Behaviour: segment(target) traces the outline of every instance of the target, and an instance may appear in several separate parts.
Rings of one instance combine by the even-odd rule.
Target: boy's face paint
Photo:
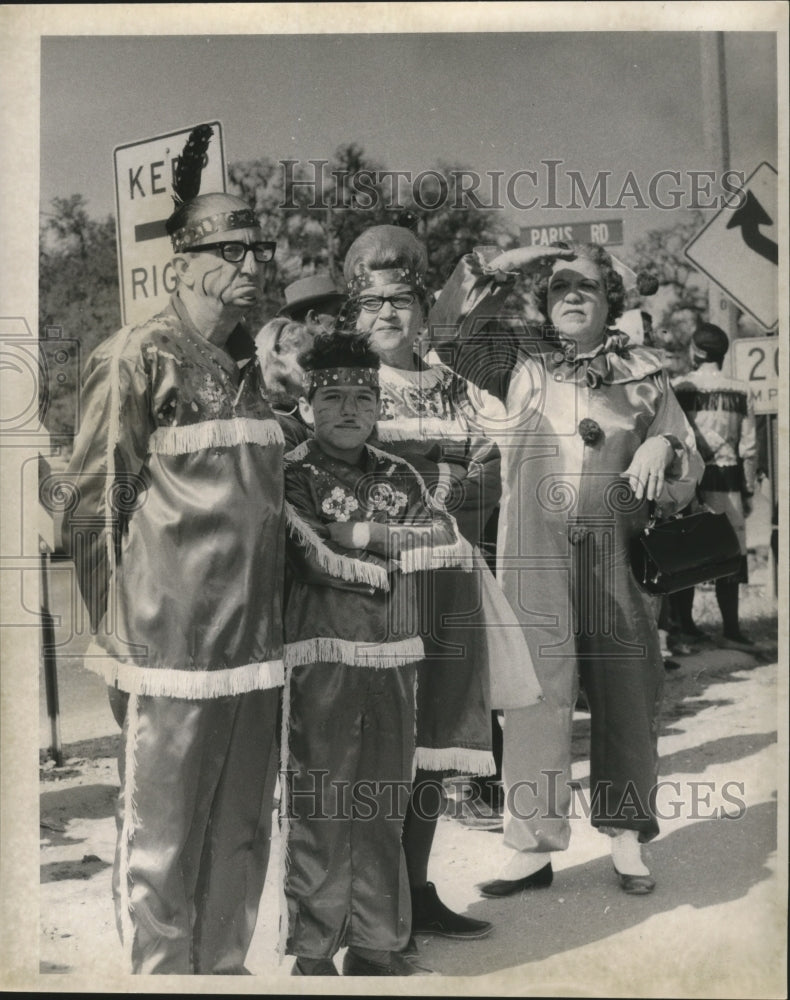
[[[355,461],[362,447],[374,429],[379,413],[379,396],[377,391],[369,386],[342,385],[317,388],[310,403],[315,438],[327,454],[348,461]]]

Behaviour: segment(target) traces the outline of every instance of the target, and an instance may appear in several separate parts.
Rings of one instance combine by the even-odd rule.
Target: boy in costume
[[[283,754],[286,779],[284,839],[286,846],[287,953],[296,955],[295,975],[337,975],[332,956],[346,944],[345,975],[412,975],[420,970],[398,954],[408,943],[411,916],[408,885],[401,846],[401,831],[413,773],[415,710],[415,663],[424,657],[417,615],[420,570],[468,562],[469,550],[451,517],[433,506],[420,476],[407,461],[366,444],[379,415],[378,358],[362,335],[322,334],[300,361],[306,372],[305,414],[315,434],[286,455],[285,466],[290,582],[285,618],[286,678],[283,712]]]

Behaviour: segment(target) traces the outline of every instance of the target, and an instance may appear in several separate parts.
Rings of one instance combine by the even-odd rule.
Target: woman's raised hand
[[[648,437],[636,451],[630,465],[622,475],[628,479],[637,499],[657,500],[663,490],[666,468],[674,460],[674,448],[664,436]]]
[[[548,246],[531,246],[527,247],[517,247],[503,252],[490,260],[485,267],[488,272],[497,270],[506,272],[518,270],[527,273],[551,268],[555,259],[572,259],[575,255],[572,250]]]

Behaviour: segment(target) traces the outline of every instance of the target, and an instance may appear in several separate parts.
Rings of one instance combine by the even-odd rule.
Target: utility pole
[[[701,32],[700,37],[703,141],[707,164],[721,175],[730,168],[730,156],[725,57],[725,34],[720,32]],[[713,282],[709,282],[709,320],[726,332],[732,344],[738,333],[736,311],[732,302]],[[726,374],[732,375],[732,351],[728,351],[723,366]]]

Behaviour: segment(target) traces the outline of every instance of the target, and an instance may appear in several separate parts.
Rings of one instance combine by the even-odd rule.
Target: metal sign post
[[[766,415],[766,452],[767,472],[771,493],[771,531],[777,530],[775,520],[778,510],[778,476],[776,448],[777,442],[777,422],[779,391],[779,337],[767,337],[745,338],[735,341],[732,351],[735,376],[748,384],[751,404],[756,415]],[[769,545],[769,593],[772,600],[776,599],[778,591],[778,569],[773,545]]]

